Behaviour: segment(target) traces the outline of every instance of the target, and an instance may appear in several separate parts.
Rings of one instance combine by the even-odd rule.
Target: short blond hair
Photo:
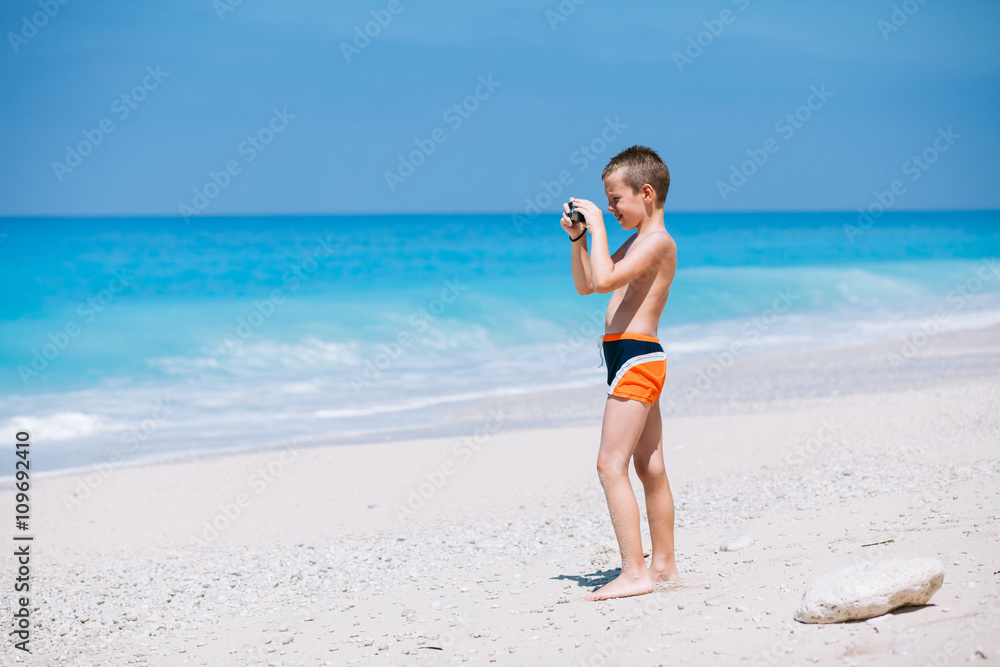
[[[630,187],[633,193],[637,193],[645,184],[649,184],[655,192],[657,205],[663,206],[670,184],[670,173],[665,163],[654,150],[646,146],[634,145],[620,152],[612,158],[602,172],[602,181],[620,170],[623,182]]]

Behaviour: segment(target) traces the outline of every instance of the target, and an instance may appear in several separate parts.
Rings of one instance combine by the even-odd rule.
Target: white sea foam
[[[3,427],[5,432],[25,431],[31,434],[32,438],[38,441],[58,441],[71,440],[100,433],[109,428],[106,418],[100,415],[77,412],[59,412],[46,415],[20,415],[8,419]]]
[[[594,379],[538,385],[504,387],[491,390],[469,392],[431,397],[415,400],[404,400],[388,405],[375,405],[364,407],[335,410],[318,410],[313,415],[324,419],[365,416],[379,414],[410,411],[450,403],[456,403],[496,397],[522,395],[586,387],[595,385]]]

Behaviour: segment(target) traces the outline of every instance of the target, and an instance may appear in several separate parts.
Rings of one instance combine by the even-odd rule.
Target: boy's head
[[[656,152],[650,148],[645,146],[634,145],[621,152],[612,158],[602,172],[602,178],[607,186],[609,177],[616,177],[624,185],[631,189],[633,195],[638,195],[645,185],[650,185],[654,193],[654,201],[657,208],[663,207],[670,183],[670,176],[668,168]]]

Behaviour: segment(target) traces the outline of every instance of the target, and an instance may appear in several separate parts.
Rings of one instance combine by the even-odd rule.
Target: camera
[[[582,212],[576,210],[573,204],[569,202],[569,217],[572,223],[582,223],[586,224],[585,217]]]

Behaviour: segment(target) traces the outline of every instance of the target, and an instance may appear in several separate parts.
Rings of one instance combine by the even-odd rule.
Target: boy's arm
[[[590,267],[590,260],[587,248],[587,238],[585,237],[576,242],[572,242],[571,253],[571,265],[573,278],[576,289],[580,295],[588,295],[594,293],[591,276]]]
[[[590,261],[587,249],[586,227],[580,223],[574,223],[569,218],[568,211],[568,205],[564,204],[564,213],[560,223],[571,239],[571,268],[575,288],[580,295],[594,294],[590,273]],[[572,241],[573,238],[578,238],[582,233],[584,238],[580,238],[576,241]]]
[[[609,250],[606,231],[603,222],[603,213],[590,201],[579,199],[574,199],[576,207],[584,211],[588,224],[588,229],[593,239],[592,247],[589,254],[590,262],[590,272],[593,290],[598,293],[608,293],[635,280],[647,272],[670,253],[674,247],[667,234],[655,234],[637,243],[633,243],[629,253],[616,262],[612,257]]]
[[[579,294],[584,295],[594,294],[595,290],[591,276],[590,259],[587,247],[587,241],[586,237],[574,243],[571,249],[571,265],[573,273],[574,284]],[[620,261],[631,244],[631,240],[625,242],[611,257],[614,262]]]

